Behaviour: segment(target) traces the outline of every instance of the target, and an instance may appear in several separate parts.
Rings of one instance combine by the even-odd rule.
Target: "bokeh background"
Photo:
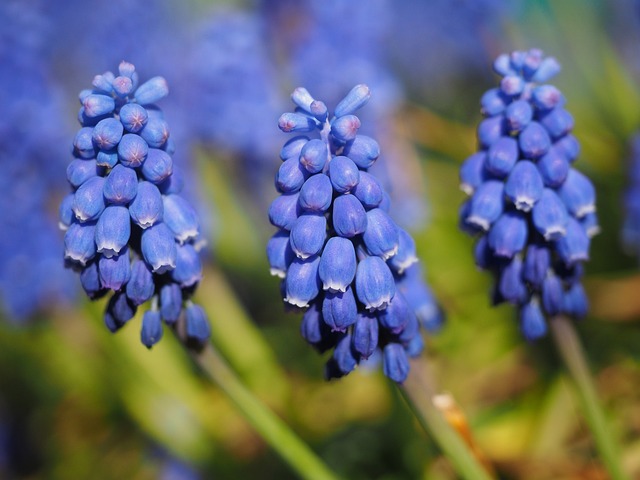
[[[593,240],[585,281],[591,304],[589,317],[577,324],[612,429],[621,441],[624,467],[635,478],[640,478],[640,288],[638,223],[631,216],[631,139],[640,126],[640,3],[634,0],[509,1],[505,0],[267,0],[257,1],[167,0],[3,0],[0,4],[0,418],[0,479],[190,479],[295,478],[289,469],[252,430],[217,387],[205,379],[171,334],[149,351],[139,342],[139,317],[114,336],[102,325],[103,304],[86,301],[75,274],[62,268],[62,233],[57,228],[57,204],[68,191],[65,174],[77,125],[77,95],[98,73],[116,69],[121,59],[134,63],[142,79],[163,74],[170,84],[170,96],[162,102],[177,148],[174,160],[188,176],[187,193],[198,208],[208,241],[206,270],[197,297],[210,316],[214,344],[253,392],[279,414],[335,471],[349,479],[450,479],[456,476],[431,439],[422,432],[393,385],[376,369],[363,368],[338,381],[323,381],[323,359],[299,335],[299,316],[284,313],[277,279],[270,277],[263,246],[275,230],[267,221],[280,145],[288,138],[277,129],[277,116],[290,109],[289,92],[302,85],[331,107],[356,83],[368,83],[373,97],[361,113],[364,131],[380,140],[383,154],[377,168],[391,193],[395,218],[415,236],[427,278],[448,319],[440,332],[428,338],[425,358],[441,391],[449,392],[466,415],[478,446],[503,479],[605,479],[571,385],[549,338],[531,344],[522,340],[512,306],[490,307],[490,275],[477,271],[472,258],[472,239],[457,229],[457,211],[465,196],[458,188],[458,167],[475,149],[475,127],[480,119],[479,96],[498,82],[490,66],[497,54],[536,47],[557,58],[564,68],[553,82],[566,96],[582,149],[576,166],[596,184],[602,233]]]

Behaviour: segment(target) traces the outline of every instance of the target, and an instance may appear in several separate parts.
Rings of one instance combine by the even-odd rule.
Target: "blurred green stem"
[[[558,350],[564,361],[575,383],[585,416],[605,466],[613,480],[623,480],[628,478],[623,472],[621,467],[618,448],[606,423],[604,413],[600,407],[595,389],[580,341],[570,320],[564,316],[556,316],[550,322],[554,340]]]
[[[479,461],[476,455],[472,452],[467,444],[448,422],[434,404],[433,400],[435,395],[429,373],[423,359],[412,361],[410,374],[403,384],[399,385],[399,389],[405,399],[412,409],[416,417],[428,435],[431,435],[461,476],[469,480],[490,480],[494,478]]]
[[[334,480],[338,478],[280,418],[262,403],[242,384],[223,358],[209,345],[199,354],[194,354],[194,359],[207,374],[221,389],[238,408],[246,419],[264,439],[301,478],[312,480]]]

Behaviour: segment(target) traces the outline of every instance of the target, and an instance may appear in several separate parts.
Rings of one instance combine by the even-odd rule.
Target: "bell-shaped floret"
[[[163,147],[169,138],[169,128],[167,123],[160,115],[150,115],[146,124],[140,131],[140,136],[145,140],[149,147],[158,149]]]
[[[506,177],[515,165],[518,159],[518,145],[516,140],[511,137],[502,137],[492,143],[488,151],[486,159],[484,163],[486,170],[500,178]]]
[[[97,164],[96,160],[75,159],[67,166],[66,173],[67,179],[73,188],[78,188],[89,179],[98,175]]]
[[[93,300],[101,297],[107,290],[102,286],[98,269],[98,262],[94,261],[86,265],[86,267],[80,272],[80,279],[82,287],[89,298]]]
[[[155,184],[159,184],[169,177],[172,173],[173,166],[173,162],[170,155],[163,150],[155,148],[150,148],[146,159],[142,165],[141,170],[142,176],[147,180]]]
[[[478,187],[471,199],[465,222],[483,230],[488,231],[492,224],[502,215],[504,207],[504,182],[496,180],[489,180]]]
[[[120,121],[128,132],[133,133],[138,133],[145,126],[148,119],[148,114],[145,108],[138,104],[132,103],[127,103],[121,107],[119,114]]]
[[[507,258],[511,258],[516,254],[523,250],[526,244],[528,236],[527,218],[518,211],[513,212],[509,211],[504,213],[493,225],[488,235],[489,244],[496,256]]]
[[[280,230],[274,234],[268,242],[266,247],[267,257],[269,262],[271,275],[285,278],[288,267],[293,260],[294,254],[291,248],[289,240],[289,232],[284,230]]]
[[[486,116],[493,116],[503,112],[510,99],[498,88],[494,88],[485,92],[481,98],[480,102],[482,114]]]
[[[194,304],[188,304],[185,310],[185,332],[188,342],[192,342],[199,346],[204,346],[209,339],[211,332],[210,326],[205,311],[201,306]]]
[[[65,233],[64,242],[64,258],[68,260],[84,266],[96,255],[95,230],[95,223],[72,223]]]
[[[566,232],[566,228],[569,216],[563,202],[553,190],[545,188],[541,198],[533,208],[532,217],[533,224],[538,232],[547,240],[557,240],[563,236]]]
[[[356,272],[355,281],[356,292],[358,300],[363,304],[367,310],[377,310],[386,308],[396,293],[396,288],[392,273],[387,265],[380,257],[374,256],[370,256],[365,258],[359,262]]]
[[[115,101],[113,97],[100,94],[90,94],[83,98],[84,115],[90,118],[94,118],[109,114],[113,112],[115,108]]]
[[[323,213],[329,209],[333,196],[333,188],[329,177],[324,174],[320,173],[311,176],[305,181],[300,190],[299,201],[299,206],[304,210],[310,212]]]
[[[371,94],[369,87],[364,84],[359,84],[352,88],[348,94],[339,102],[334,111],[335,117],[341,117],[347,115],[352,114],[367,103]]]
[[[333,203],[333,213],[332,218],[334,231],[341,237],[350,238],[362,233],[367,229],[367,214],[362,204],[354,195],[349,194],[347,195],[341,195],[336,198]]]
[[[359,182],[359,171],[357,166],[350,158],[343,156],[335,156],[329,164],[329,174],[332,185],[335,191],[342,194],[350,192]]]
[[[163,221],[174,234],[177,241],[181,244],[198,237],[199,233],[199,224],[198,215],[188,201],[178,194],[162,195],[163,207]]]
[[[136,168],[143,164],[148,154],[149,146],[143,138],[136,134],[131,133],[123,135],[117,149],[119,161],[125,166],[132,168]]]
[[[162,220],[163,214],[163,207],[162,196],[157,186],[149,182],[142,181],[137,184],[137,193],[135,198],[129,207],[129,213],[133,221],[139,226],[144,229],[149,227]]]
[[[300,113],[292,113],[288,112],[281,115],[278,122],[279,128],[284,132],[311,132],[317,127],[318,123],[315,119]]]
[[[358,184],[354,187],[351,193],[359,200],[366,209],[370,209],[378,207],[382,203],[383,197],[383,188],[374,176],[364,171],[360,171]]]
[[[300,189],[309,175],[309,174],[297,158],[289,158],[281,164],[275,178],[275,186],[279,193],[295,193]]]
[[[108,203],[118,205],[123,205],[127,204],[133,200],[137,194],[138,186],[138,180],[136,172],[131,168],[118,164],[111,171],[105,180],[103,193],[105,198]]]
[[[388,260],[389,265],[397,274],[402,275],[406,269],[418,261],[415,242],[411,235],[403,229],[397,226],[398,236],[398,247],[396,255],[395,255]]]
[[[580,282],[576,282],[570,286],[570,287],[564,294],[562,305],[562,311],[567,314],[575,318],[582,318],[587,315],[588,307],[588,298],[584,289],[584,288]]]
[[[558,240],[556,244],[558,253],[565,263],[572,264],[589,259],[589,248],[590,240],[580,222],[570,216],[568,219],[566,234]]]
[[[116,291],[121,289],[129,280],[131,275],[129,248],[124,248],[118,255],[114,255],[110,257],[101,256],[98,261],[98,268],[100,277],[100,281],[103,287]]]
[[[544,245],[533,243],[528,246],[524,262],[523,270],[522,274],[523,278],[538,290],[541,288],[543,282],[547,275],[547,272],[551,266],[551,254],[548,247]]]
[[[513,168],[506,181],[504,190],[505,194],[513,203],[517,209],[526,212],[530,211],[543,194],[544,185],[541,177],[535,164],[527,160],[523,160],[516,163],[515,167]]]
[[[317,255],[304,260],[297,258],[290,264],[285,281],[285,296],[284,301],[301,308],[307,307],[312,300],[316,298],[320,291],[320,279],[318,273],[318,269],[321,258]]]
[[[536,298],[532,298],[529,302],[524,305],[520,310],[520,326],[522,334],[527,340],[532,341],[542,337],[547,334],[547,327],[545,319],[540,307],[539,302]]]
[[[505,111],[505,116],[510,132],[521,132],[529,123],[533,117],[533,110],[529,102],[525,100],[517,100],[508,105]]]
[[[520,134],[518,143],[523,156],[528,159],[537,159],[543,156],[548,151],[551,146],[551,139],[545,128],[539,123],[535,121],[531,121],[527,126]]]
[[[357,307],[355,298],[351,288],[348,286],[344,292],[338,291],[334,292],[330,291],[326,291],[322,304],[322,315],[325,323],[329,326],[332,331],[340,331],[344,332],[350,326],[356,322],[357,312]]]
[[[92,139],[93,129],[92,127],[83,127],[77,132],[73,142],[73,153],[75,157],[83,159],[90,159],[95,157],[96,153]]]
[[[541,295],[543,308],[547,315],[553,316],[561,313],[564,294],[562,282],[559,277],[555,275],[551,270],[545,278],[542,284]]]
[[[511,261],[504,266],[500,273],[498,284],[499,292],[504,300],[516,305],[520,305],[527,301],[529,296],[528,290],[523,278],[523,262],[520,256],[516,255]]]
[[[106,208],[98,220],[96,225],[95,236],[97,251],[105,257],[110,257],[119,254],[129,241],[131,232],[129,211],[126,207],[117,205],[111,205]]]
[[[496,141],[503,137],[507,130],[506,126],[506,122],[503,115],[497,115],[485,119],[481,121],[477,129],[477,136],[481,147],[487,149]]]
[[[566,179],[569,171],[570,165],[566,157],[559,148],[558,149],[555,145],[550,148],[548,152],[537,161],[537,167],[546,186],[554,188],[559,187]]]
[[[178,320],[182,309],[183,302],[182,289],[175,283],[171,282],[162,286],[160,290],[160,310],[162,318],[167,324],[173,324]]]
[[[358,312],[352,333],[352,347],[365,359],[372,355],[375,351],[378,345],[378,339],[379,331],[377,317],[367,312]]]
[[[377,312],[377,317],[380,325],[392,334],[397,334],[406,326],[412,316],[416,316],[400,291],[396,293],[386,308]]]
[[[369,169],[375,162],[380,154],[380,147],[377,141],[365,135],[357,135],[354,139],[346,143],[343,150],[343,155],[347,156],[361,169]]]
[[[334,362],[335,366],[339,370],[340,374],[345,375],[354,370],[358,363],[358,355],[352,347],[352,334],[345,334],[337,343],[332,358]]]
[[[280,152],[280,158],[284,161],[290,158],[299,158],[301,153],[302,149],[310,139],[306,136],[297,136],[290,139],[285,143]],[[320,141],[323,145],[325,143]]]
[[[334,347],[339,337],[339,333],[332,332],[328,325],[323,320],[320,303],[317,301],[312,303],[303,316],[300,329],[302,337],[313,346],[321,353],[329,349]]]
[[[97,123],[92,132],[92,140],[96,148],[102,150],[110,150],[116,147],[122,138],[123,132],[123,125],[117,118],[106,118]]]
[[[90,178],[78,188],[75,193],[72,208],[77,221],[84,222],[97,220],[104,210],[106,205],[103,193],[105,181],[105,177],[95,176]]]
[[[472,195],[479,186],[487,180],[487,174],[484,167],[487,155],[483,150],[475,153],[466,159],[461,166],[459,175],[460,179],[460,189],[468,195]]]
[[[571,114],[566,110],[564,108],[558,107],[547,113],[538,120],[547,131],[553,140],[557,139],[569,133],[574,128],[574,120]]]
[[[171,276],[175,282],[184,288],[193,286],[202,279],[202,263],[199,255],[195,248],[190,244],[184,244],[177,247],[176,265],[175,269],[171,271]]]
[[[136,314],[137,307],[130,302],[124,292],[116,292],[110,298],[105,311],[104,322],[107,327],[112,333],[116,331],[126,324]]]
[[[144,230],[141,237],[141,252],[144,259],[151,268],[154,273],[161,274],[174,269],[176,265],[177,248],[173,233],[165,223],[157,223],[152,226]]]
[[[309,173],[314,174],[322,172],[328,157],[327,145],[321,139],[313,139],[308,141],[307,141],[302,145],[299,156],[299,162]],[[289,158],[296,158],[294,155]],[[283,150],[288,146],[286,144]]]
[[[595,201],[595,188],[589,179],[583,174],[575,169],[571,168],[564,183],[558,189],[558,194],[565,204],[569,212],[578,218],[580,218],[596,210]]]
[[[327,242],[321,255],[318,271],[319,276],[322,282],[322,289],[337,292],[344,292],[351,283],[355,277],[357,265],[355,250],[351,241],[342,237],[332,237]]]
[[[331,123],[331,134],[339,143],[345,143],[355,139],[361,124],[360,119],[354,115],[344,115],[346,116],[336,117]]]
[[[168,95],[169,91],[167,81],[159,75],[148,80],[138,87],[135,92],[134,98],[140,105],[151,104],[155,103]]]
[[[298,217],[299,213],[299,204],[298,206],[299,193],[282,195],[273,200],[269,209],[269,219],[272,225],[285,230],[291,230],[291,229]]]
[[[325,242],[327,222],[325,216],[321,215],[303,214],[297,219],[290,232],[290,244],[293,251],[298,258],[305,259],[320,252]]]
[[[154,310],[147,310],[143,315],[141,331],[141,342],[149,349],[154,345],[162,338],[163,331],[160,311]]]
[[[379,208],[370,210],[366,213],[367,219],[367,226],[362,237],[365,245],[370,254],[382,257],[382,259],[386,260],[396,255],[399,243],[399,238],[398,227],[386,212]]]
[[[398,343],[388,343],[383,350],[383,371],[385,376],[398,383],[402,383],[406,379],[410,369],[408,357],[402,345]]]
[[[155,291],[155,285],[153,275],[147,264],[143,260],[137,259],[132,262],[131,267],[131,275],[126,287],[126,295],[134,305],[140,305],[151,299]]]

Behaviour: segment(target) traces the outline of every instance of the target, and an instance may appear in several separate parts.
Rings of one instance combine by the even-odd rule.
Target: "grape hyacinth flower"
[[[138,307],[150,301],[151,307],[142,315],[141,342],[150,349],[163,335],[162,322],[173,327],[180,321],[181,331],[185,332],[187,344],[196,347],[204,346],[210,335],[209,326],[203,309],[189,300],[203,275],[201,261],[197,250],[200,245],[198,218],[193,208],[180,194],[183,184],[173,171],[173,147],[169,134],[169,128],[162,112],[155,104],[169,93],[164,77],[155,77],[140,84],[134,65],[122,61],[117,74],[107,72],[94,78],[92,90],[82,90],[79,97],[81,104],[78,117],[82,127],[77,133],[73,145],[74,160],[68,166],[66,174],[73,191],[63,201],[60,207],[60,225],[65,231],[65,259],[67,266],[78,270],[83,288],[91,299],[97,299],[112,291],[104,317],[106,326],[114,333],[134,316]]]
[[[495,279],[493,298],[495,304],[506,301],[518,306],[522,333],[529,341],[544,336],[547,331],[546,318],[561,314],[579,318],[587,314],[587,299],[581,283],[584,261],[588,260],[590,238],[599,231],[595,210],[595,190],[589,179],[572,166],[579,154],[579,144],[571,132],[574,125],[573,117],[565,108],[565,97],[556,87],[545,83],[561,69],[553,57],[544,57],[541,50],[532,49],[500,55],[494,63],[494,69],[502,78],[498,87],[488,90],[481,99],[483,119],[477,128],[479,151],[467,158],[460,169],[461,188],[470,198],[461,206],[460,221],[462,229],[477,237],[474,254],[477,267],[491,271]]]
[[[419,355],[424,346],[419,327],[438,328],[441,318],[440,311],[422,278],[413,239],[389,217],[389,198],[377,178],[368,172],[380,154],[379,145],[373,138],[358,134],[361,120],[353,113],[369,100],[369,88],[362,84],[356,86],[340,101],[331,117],[324,103],[314,99],[305,88],[297,88],[291,96],[297,107],[295,112],[283,114],[279,120],[280,130],[298,134],[286,142],[280,153],[282,161],[275,179],[276,189],[282,194],[271,203],[269,214],[270,222],[279,229],[268,242],[267,252],[272,274],[282,278],[283,299],[287,304],[305,310],[300,331],[306,341],[322,352],[334,349],[326,367],[327,379],[344,376],[378,350],[382,353],[383,369],[386,376],[397,382],[404,382],[409,370],[408,358]]]

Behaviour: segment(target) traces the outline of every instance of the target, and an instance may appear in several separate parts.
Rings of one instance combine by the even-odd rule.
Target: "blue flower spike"
[[[479,237],[474,252],[477,266],[493,273],[496,284],[494,302],[508,301],[518,307],[521,333],[531,342],[547,334],[547,319],[562,314],[578,318],[586,313],[586,299],[581,284],[582,262],[588,260],[590,238],[599,231],[596,214],[595,190],[590,180],[572,166],[579,152],[579,145],[571,132],[574,126],[573,116],[565,109],[566,99],[555,86],[539,83],[547,81],[561,69],[559,63],[551,57],[545,58],[539,49],[498,56],[493,68],[502,78],[499,88],[490,89],[481,98],[481,110],[484,118],[478,129],[478,141],[480,148],[463,163],[460,170],[461,189],[470,197],[460,210],[460,224],[466,232]]]
[[[409,358],[420,355],[424,344],[419,327],[438,325],[443,317],[419,270],[410,268],[418,262],[414,242],[409,233],[397,226],[387,212],[388,196],[377,178],[368,171],[380,155],[380,147],[374,139],[358,133],[361,123],[355,113],[368,102],[372,92],[365,84],[354,87],[338,104],[331,117],[324,103],[316,99],[305,88],[296,88],[291,97],[297,112],[283,114],[278,124],[283,132],[306,132],[287,141],[279,154],[282,162],[276,178],[276,188],[281,195],[273,201],[269,210],[269,219],[278,230],[266,247],[272,275],[282,278],[283,299],[286,304],[305,310],[300,331],[305,340],[321,352],[334,350],[325,368],[326,379],[342,377],[356,368],[360,362],[379,351],[383,359],[383,372],[394,381],[402,384],[409,372]],[[487,226],[501,215],[501,210],[489,214]],[[397,292],[401,288],[407,292],[407,298]]]
[[[83,126],[75,137],[73,153],[76,158],[68,165],[67,176],[73,192],[64,199],[60,209],[60,225],[65,231],[65,261],[67,266],[79,270],[82,286],[92,300],[113,291],[104,316],[105,325],[114,333],[133,318],[138,307],[150,303],[142,318],[141,342],[150,349],[162,338],[164,323],[184,333],[186,345],[200,350],[207,342],[211,332],[204,311],[190,300],[202,275],[202,265],[199,254],[199,223],[194,208],[178,193],[180,181],[174,179],[174,171],[169,142],[169,127],[155,103],[168,95],[167,82],[161,77],[155,77],[138,86],[138,75],[133,64],[121,62],[117,76],[110,72],[94,77],[94,89],[80,93],[82,107],[78,117]]]

